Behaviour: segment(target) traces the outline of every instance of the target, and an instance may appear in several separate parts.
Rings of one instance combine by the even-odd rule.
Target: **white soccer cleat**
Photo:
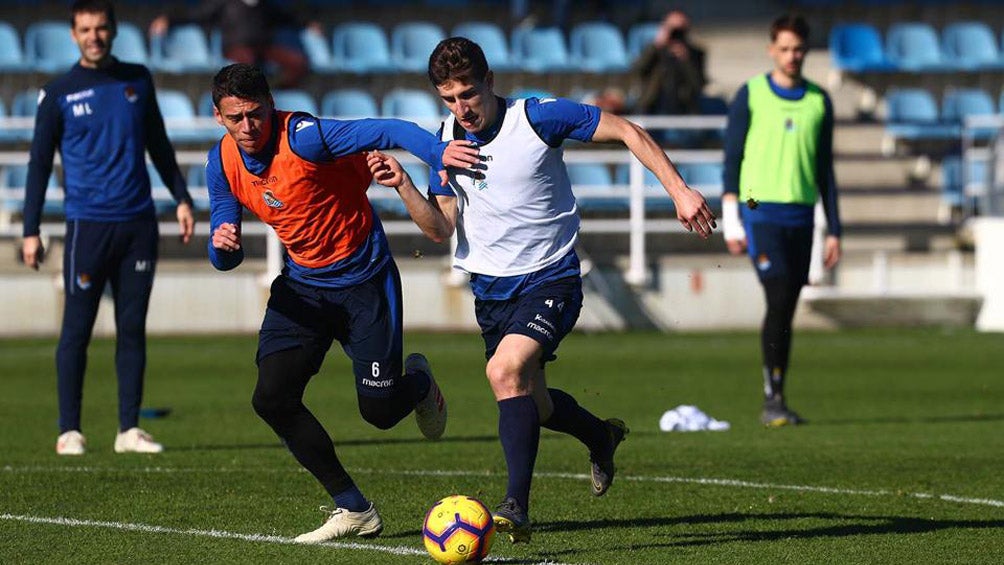
[[[114,446],[115,453],[159,453],[163,451],[163,447],[161,444],[154,442],[151,435],[138,427],[133,428],[117,434]]]
[[[428,375],[430,380],[430,387],[426,397],[417,403],[414,410],[418,426],[423,435],[428,439],[435,440],[441,438],[445,430],[447,418],[447,404],[436,382],[426,357],[419,353],[413,353],[406,358],[405,365],[405,373],[423,372]]]
[[[294,541],[298,543],[309,544],[316,544],[342,537],[353,535],[364,537],[373,537],[379,535],[382,530],[382,521],[372,502],[367,510],[359,512],[352,512],[343,508],[330,509],[322,506],[321,510],[329,515],[323,525],[317,529],[297,536]]]
[[[56,451],[57,455],[84,455],[86,451],[86,439],[78,430],[71,430],[60,435],[57,440]]]

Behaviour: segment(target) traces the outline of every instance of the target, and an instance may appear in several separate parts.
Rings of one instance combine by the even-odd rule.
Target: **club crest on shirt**
[[[90,276],[87,273],[77,274],[76,283],[78,287],[82,290],[88,290],[92,284]]]
[[[127,101],[131,103],[135,103],[139,98],[139,96],[135,89],[131,86],[126,86],[124,90],[124,94]]]
[[[271,190],[266,190],[263,194],[263,198],[267,206],[274,208],[279,209],[284,207],[284,203],[275,197]]]
[[[770,269],[772,263],[768,255],[764,253],[760,253],[757,258],[756,264],[757,268],[761,271],[766,271]]]
[[[785,121],[784,125],[785,131],[789,131],[790,132],[795,130],[795,125],[793,119],[789,117],[785,119]]]

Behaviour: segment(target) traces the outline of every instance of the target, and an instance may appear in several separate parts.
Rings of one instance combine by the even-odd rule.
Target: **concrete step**
[[[931,192],[873,193],[849,191],[842,194],[839,202],[842,221],[846,223],[892,224],[909,223],[937,223],[941,197],[937,192]]]

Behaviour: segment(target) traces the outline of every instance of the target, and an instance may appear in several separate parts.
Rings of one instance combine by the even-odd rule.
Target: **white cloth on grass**
[[[666,432],[675,431],[723,431],[730,429],[730,423],[726,421],[720,421],[712,418],[695,406],[689,405],[681,405],[664,413],[660,419],[659,425],[661,430]]]

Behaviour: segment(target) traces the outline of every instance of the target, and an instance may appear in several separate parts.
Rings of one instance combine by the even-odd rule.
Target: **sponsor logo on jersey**
[[[275,197],[271,190],[266,190],[263,194],[263,198],[267,206],[272,208],[279,209],[284,207],[284,203]]]
[[[761,271],[766,271],[770,269],[772,265],[771,261],[767,254],[763,253],[760,253],[757,258],[756,264],[757,268]]]
[[[93,97],[95,93],[94,89],[87,89],[85,90],[69,94],[66,97],[66,101],[69,103],[73,103],[82,100],[86,98]]]
[[[139,96],[135,89],[131,86],[126,86],[124,90],[124,94],[127,101],[131,103],[135,103],[139,98]]]
[[[307,120],[298,122],[295,128],[295,132],[298,132],[305,128],[310,127],[315,125],[315,122],[311,121],[305,121]]]
[[[374,380],[367,378],[363,378],[362,381],[363,385],[378,388],[387,388],[393,386],[393,379],[379,380]]]
[[[82,290],[88,290],[92,284],[90,276],[87,273],[77,274],[76,283],[78,287]]]

